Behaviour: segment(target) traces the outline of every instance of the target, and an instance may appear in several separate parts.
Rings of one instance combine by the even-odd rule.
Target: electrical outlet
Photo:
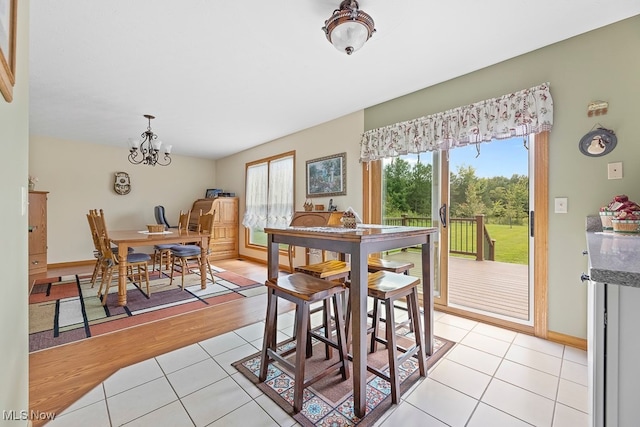
[[[568,198],[564,197],[556,197],[555,200],[555,213],[568,213]]]
[[[616,162],[612,163],[608,163],[608,178],[609,180],[614,179],[622,179],[623,177],[623,169],[622,162]]]

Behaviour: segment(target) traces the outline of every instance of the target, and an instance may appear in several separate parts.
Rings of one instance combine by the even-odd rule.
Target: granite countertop
[[[598,217],[597,224],[588,217],[587,222],[587,239],[590,270],[589,275],[591,280],[597,282],[627,286],[640,287],[640,234],[633,234],[615,233],[611,231],[603,231]]]

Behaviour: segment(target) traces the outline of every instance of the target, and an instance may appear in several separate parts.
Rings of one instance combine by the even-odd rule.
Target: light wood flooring
[[[234,301],[119,331],[32,353],[29,357],[29,377],[30,409],[35,411],[60,413],[85,394],[121,368],[212,337],[213,337],[265,319],[266,299],[263,294]],[[266,265],[233,259],[214,262],[217,266],[260,282],[266,281]],[[91,272],[91,266],[80,268],[49,270],[48,276],[86,272]],[[283,312],[292,308],[282,305]],[[34,426],[42,425],[34,422]]]

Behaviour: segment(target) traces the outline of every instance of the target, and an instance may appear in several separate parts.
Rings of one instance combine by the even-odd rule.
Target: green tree
[[[414,165],[411,171],[409,190],[407,194],[407,204],[414,213],[419,216],[430,216],[431,212],[432,169],[432,165],[419,162]]]
[[[408,162],[400,158],[396,158],[384,168],[384,180],[385,184],[384,193],[386,214],[388,215],[392,212],[406,212],[410,209],[407,199],[407,195],[410,189],[411,177],[411,167]]]

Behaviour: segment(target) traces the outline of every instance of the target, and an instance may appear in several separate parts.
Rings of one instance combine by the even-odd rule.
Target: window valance
[[[454,147],[519,136],[551,130],[553,123],[553,103],[549,89],[549,83],[469,105],[364,132],[362,139],[360,160],[364,162],[406,154],[449,149]]]

